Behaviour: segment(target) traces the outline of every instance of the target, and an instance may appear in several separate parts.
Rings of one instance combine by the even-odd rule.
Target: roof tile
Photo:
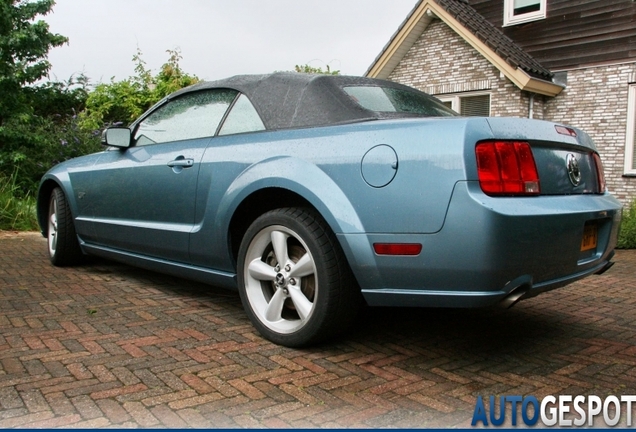
[[[510,65],[521,69],[533,77],[550,81],[554,74],[542,65],[509,38],[500,30],[488,21],[480,14],[475,9],[470,6],[467,0],[433,0],[443,8],[480,40],[492,49],[501,57],[507,61]]]

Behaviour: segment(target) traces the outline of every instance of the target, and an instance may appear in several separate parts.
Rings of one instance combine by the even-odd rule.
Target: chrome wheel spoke
[[[52,227],[56,232],[57,230],[57,220],[56,215],[57,214],[53,213],[50,218],[50,222]]]
[[[79,238],[75,229],[73,216],[70,206],[62,189],[58,187],[54,187],[50,193],[47,210],[45,214],[46,218],[42,228],[46,232],[47,248],[50,261],[55,266],[64,266],[80,264],[83,257],[83,251],[79,242]]]
[[[244,297],[249,303],[250,310],[258,321],[268,329],[279,334],[290,334],[298,332],[305,327],[315,312],[315,302],[319,297],[318,271],[316,262],[303,237],[285,225],[266,225],[252,237],[243,259],[242,268]]]
[[[297,286],[289,286],[288,291],[295,308],[301,320],[305,321],[311,312],[313,305],[302,292]]]
[[[49,252],[51,256],[55,253],[57,244],[57,233],[58,229],[57,216],[57,199],[52,199],[50,206],[49,212],[50,212],[49,218],[48,229],[48,240]]]
[[[285,266],[289,260],[288,255],[287,240],[289,235],[277,230],[271,232],[271,239],[274,252],[276,259],[281,267]]]
[[[315,272],[314,265],[310,255],[306,252],[295,264],[291,269],[289,273],[289,277],[296,277],[298,278],[307,276],[312,274]]]
[[[276,272],[274,268],[257,258],[250,262],[248,269],[250,276],[257,280],[262,281],[274,281],[276,276]]]
[[[285,292],[281,289],[277,289],[274,295],[271,299],[269,303],[265,312],[265,319],[270,322],[276,322],[282,320],[282,312],[286,298]]]

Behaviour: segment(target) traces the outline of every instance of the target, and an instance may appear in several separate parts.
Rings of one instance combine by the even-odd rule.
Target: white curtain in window
[[[529,13],[539,11],[541,6],[541,0],[514,0],[514,15]]]
[[[540,5],[540,0],[514,0],[514,8],[517,9],[535,5],[536,6]]]

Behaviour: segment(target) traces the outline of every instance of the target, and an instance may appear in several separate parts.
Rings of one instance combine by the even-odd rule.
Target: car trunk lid
[[[604,193],[602,174],[602,166],[599,171],[599,160],[594,143],[586,133],[578,129],[544,121],[505,118],[489,118],[488,122],[493,133],[495,140],[510,141],[520,141],[529,143],[531,148],[539,178],[541,195],[563,195]]]

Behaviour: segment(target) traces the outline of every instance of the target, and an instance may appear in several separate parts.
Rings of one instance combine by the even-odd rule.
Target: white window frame
[[[461,100],[462,98],[487,95],[490,96],[489,103],[489,111],[488,116],[492,115],[491,114],[492,108],[492,96],[491,92],[465,92],[467,93],[453,94],[436,95],[434,96],[443,102],[451,102],[451,108],[458,113],[461,113]]]
[[[636,84],[629,84],[628,99],[627,122],[625,148],[624,174],[631,175],[636,175],[636,163],[634,163],[634,152],[636,152],[636,94]]]
[[[518,15],[514,15],[514,0],[504,0],[504,26],[510,26],[546,18],[547,0],[540,0],[540,9],[536,11]]]

